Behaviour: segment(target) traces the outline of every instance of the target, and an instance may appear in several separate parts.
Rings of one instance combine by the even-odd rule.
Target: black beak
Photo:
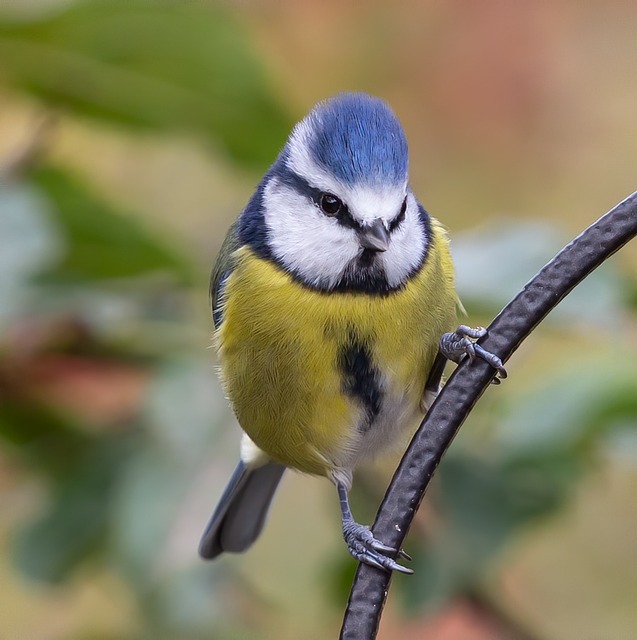
[[[359,239],[362,247],[375,251],[383,252],[387,250],[389,245],[389,234],[384,225],[382,219],[378,218],[371,223],[371,226],[362,228],[359,232]]]

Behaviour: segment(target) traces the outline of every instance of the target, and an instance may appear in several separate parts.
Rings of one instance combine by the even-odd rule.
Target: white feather
[[[263,465],[271,460],[269,456],[258,447],[244,431],[242,436],[240,448],[240,458],[248,467],[255,468]]]
[[[425,237],[425,231],[420,221],[420,217],[417,200],[410,192],[407,197],[407,206],[403,223],[391,233],[389,246],[387,250],[379,256],[381,262],[384,268],[387,280],[391,287],[396,287],[403,283],[408,274],[415,269],[421,260],[428,238]]]
[[[370,460],[402,443],[405,436],[418,425],[425,412],[419,405],[415,405],[404,387],[389,375],[383,375],[381,386],[383,390],[381,410],[374,420],[372,427],[365,429],[366,416],[364,410],[360,410],[359,419],[360,424],[355,424],[350,431],[351,440],[348,447],[342,451],[340,459],[334,461],[335,468],[332,474],[333,478],[341,479],[345,477],[363,461]]]
[[[362,250],[356,230],[343,226],[335,219],[325,215],[313,202],[290,186],[273,177],[265,187],[264,194],[265,221],[269,230],[270,246],[274,254],[284,266],[298,274],[306,282],[314,286],[329,289],[338,283],[351,261],[361,254]],[[419,219],[418,205],[413,195],[409,192],[404,222],[392,232],[388,249],[377,257],[384,270],[390,287],[399,287],[420,262],[427,239]],[[368,220],[360,218],[360,210],[367,211],[367,217],[371,217],[371,203],[375,201],[385,203],[384,207],[379,208],[373,219],[380,217],[387,227],[398,214],[406,192],[402,188],[394,187],[390,198],[387,187],[361,186],[349,190],[349,195],[343,195],[345,191],[336,189],[331,186],[327,190],[341,198],[348,205],[351,215],[363,224]],[[300,174],[313,185],[318,186],[312,175]]]
[[[264,195],[265,221],[270,233],[270,247],[277,258],[287,267],[299,274],[305,281],[318,287],[329,288],[334,286],[342,276],[349,262],[357,256],[360,251],[360,246],[354,230],[343,227],[334,219],[326,216],[310,201],[291,187],[280,182],[276,177],[265,186]]]

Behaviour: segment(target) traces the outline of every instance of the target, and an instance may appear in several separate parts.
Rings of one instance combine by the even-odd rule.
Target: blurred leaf
[[[112,561],[118,566],[139,595],[139,603],[149,623],[158,632],[152,636],[157,638],[189,637],[189,632],[209,632],[224,619],[225,594],[220,589],[228,589],[228,581],[221,582],[222,570],[219,565],[203,564],[196,554],[196,546],[202,523],[192,521],[187,503],[192,495],[193,476],[197,470],[194,466],[151,440],[146,440],[143,448],[127,462],[118,479],[118,487],[114,497],[110,523],[112,527]],[[210,449],[202,449],[202,453],[210,453]],[[178,429],[185,424],[172,425]]]
[[[482,460],[474,456],[450,452],[442,463],[436,481],[435,501],[437,516],[443,525],[421,543],[421,549],[410,547],[408,551],[413,552],[416,585],[405,589],[405,603],[412,609],[441,607],[448,600],[471,591],[481,584],[495,557],[518,532],[540,517],[548,515],[560,506],[575,486],[584,467],[577,455],[572,452],[560,456],[551,454],[531,460],[496,462]]]
[[[420,614],[441,608],[461,590],[453,571],[453,557],[443,553],[442,545],[438,545],[429,540],[416,548],[412,543],[409,547],[409,552],[413,560],[409,567],[414,568],[414,575],[409,579],[410,584],[396,583],[396,587],[401,595],[401,600],[407,610],[413,614]]]
[[[215,380],[213,366],[199,359],[167,361],[157,370],[155,379],[151,382],[142,418],[147,425],[145,449],[124,469],[116,503],[116,541],[132,578],[147,582],[160,563],[165,568],[171,565],[165,547],[173,529],[177,526],[185,495],[192,494],[192,484],[202,465],[207,466],[212,444],[223,415],[219,410],[224,403]],[[190,554],[195,552],[198,530],[187,547]]]
[[[481,228],[456,235],[451,246],[457,274],[457,286],[461,299],[470,310],[492,314],[500,310],[564,245],[568,240],[558,228],[546,222],[533,221],[521,222],[499,219]],[[612,265],[606,264],[598,269],[568,295],[548,317],[547,321],[566,323],[570,326],[587,325],[618,326],[619,317],[625,303],[625,295],[622,282]]]
[[[191,482],[192,468],[187,468],[172,456],[169,451],[159,449],[156,445],[146,441],[144,449],[125,466],[120,477],[113,513],[114,540],[117,553],[127,576],[141,588],[145,587],[157,580],[159,565],[171,566],[170,560],[166,555],[166,547],[172,528],[176,523],[178,511],[184,500]]]
[[[33,578],[49,582],[57,582],[66,577],[77,565],[99,549],[100,544],[107,539],[111,489],[119,475],[119,469],[127,457],[130,441],[127,436],[97,438],[75,463],[69,466],[64,480],[54,485],[52,500],[46,513],[32,525],[17,533],[14,541],[15,561],[22,572]]]
[[[321,572],[321,583],[325,585],[325,590],[329,597],[330,601],[335,608],[340,608],[344,602],[348,599],[357,568],[357,563],[347,554],[334,554],[328,558]]]
[[[170,272],[188,283],[193,276],[191,268],[187,261],[164,242],[156,239],[135,220],[120,213],[97,198],[81,182],[62,170],[51,167],[43,167],[32,173],[33,181],[49,199],[54,207],[52,213],[61,233],[66,237],[66,251],[61,261],[47,276],[72,281],[112,279],[136,276],[158,271]]]
[[[197,460],[202,454],[206,455],[215,437],[218,426],[224,416],[229,416],[228,406],[222,394],[211,360],[185,359],[171,360],[158,370],[155,378],[150,387],[146,405],[146,414],[148,423],[161,442],[176,455],[187,461]]]
[[[235,160],[261,169],[279,150],[290,126],[270,95],[256,55],[249,47],[246,35],[227,11],[215,6],[192,2],[165,1],[154,3],[138,0],[108,0],[100,2],[81,2],[55,14],[31,21],[10,21],[6,16],[0,24],[0,57],[2,64],[0,76],[5,82],[34,94],[49,104],[62,106],[82,115],[105,119],[130,126],[162,131],[193,131],[222,146]]]
[[[157,635],[153,634],[153,638],[192,638],[198,640],[207,637],[216,637],[229,639],[230,635],[216,628],[227,621],[227,598],[228,582],[220,580],[221,574],[197,558],[192,566],[169,574],[150,589],[146,590],[143,605],[148,617],[156,631]],[[249,637],[243,634],[242,638]]]
[[[631,359],[609,362],[591,359],[569,367],[558,374],[554,374],[537,389],[528,391],[522,397],[514,399],[505,417],[499,422],[495,444],[500,456],[506,458],[532,456],[576,449],[582,451],[593,441],[602,437],[616,425],[630,421],[637,429],[637,364]]]
[[[530,461],[508,461],[501,463],[482,461],[473,457],[456,455],[445,461],[441,471],[438,497],[442,516],[461,539],[462,545],[471,550],[470,555],[466,557],[471,573],[481,569],[486,557],[496,551],[519,526],[554,509],[567,490],[577,479],[574,474],[577,459],[576,455],[557,455],[552,453]],[[554,470],[562,477],[562,482],[556,482]]]
[[[0,440],[9,445],[8,450],[14,452],[25,462],[32,466],[35,470],[58,477],[66,473],[70,464],[74,463],[84,450],[88,437],[78,429],[70,419],[46,406],[36,402],[33,398],[11,394],[8,388],[0,386]]]
[[[55,263],[61,252],[61,240],[58,232],[50,221],[50,205],[36,190],[28,186],[1,181],[0,186],[0,326],[21,312],[29,291],[28,285],[34,275]]]

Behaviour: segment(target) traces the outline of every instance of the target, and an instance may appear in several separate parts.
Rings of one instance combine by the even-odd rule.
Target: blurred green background
[[[291,126],[318,100],[342,90],[364,90],[387,99],[404,123],[410,143],[412,185],[426,207],[450,228],[461,296],[473,324],[486,323],[563,244],[637,187],[637,6],[633,3],[440,2],[436,3],[158,0],[83,2],[68,0],[1,0],[0,10],[0,612],[3,638],[37,640],[183,638],[310,640],[336,637],[354,568],[340,537],[337,501],[328,481],[288,474],[263,537],[249,553],[206,565],[196,557],[198,539],[237,456],[239,432],[215,379],[206,277],[227,228],[282,145]],[[510,379],[485,395],[444,460],[408,540],[416,575],[396,578],[379,636],[384,640],[609,639],[635,637],[637,439],[637,253],[633,242],[588,280],[530,337],[509,364]],[[353,499],[357,518],[371,522],[397,457],[360,472]]]

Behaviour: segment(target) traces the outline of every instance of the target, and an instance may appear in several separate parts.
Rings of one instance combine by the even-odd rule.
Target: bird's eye
[[[332,194],[325,193],[320,196],[319,204],[322,211],[327,215],[332,216],[336,216],[343,210],[344,206],[343,202],[337,197]]]

